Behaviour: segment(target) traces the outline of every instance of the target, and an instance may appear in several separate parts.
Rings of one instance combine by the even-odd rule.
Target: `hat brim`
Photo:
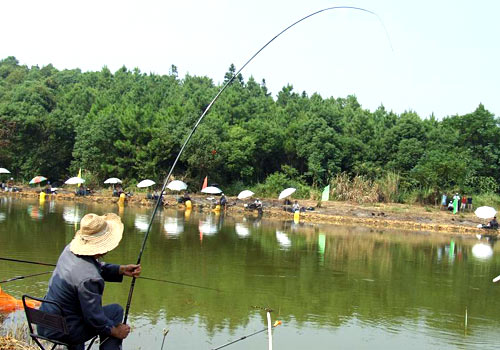
[[[91,256],[95,255],[104,254],[116,248],[121,240],[123,235],[124,226],[119,216],[113,213],[109,213],[102,216],[102,218],[107,222],[107,230],[101,235],[95,237],[86,235],[81,235],[80,230],[78,230],[70,244],[70,249],[74,254],[79,255]]]

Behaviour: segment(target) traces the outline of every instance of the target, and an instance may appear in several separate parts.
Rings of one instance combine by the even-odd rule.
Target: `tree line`
[[[199,188],[205,175],[230,194],[249,187],[270,195],[285,187],[297,186],[299,196],[310,197],[341,176],[357,177],[383,185],[395,180],[397,187],[397,196],[391,200],[401,201],[410,194],[417,193],[432,197],[443,191],[459,191],[463,193],[496,193],[499,189],[500,135],[499,120],[481,104],[470,114],[448,116],[440,120],[433,116],[422,118],[414,112],[407,111],[399,115],[381,106],[372,112],[363,108],[354,96],[338,98],[295,92],[292,85],[284,86],[274,99],[264,83],[239,75],[221,96],[198,128],[179,161],[174,174],[194,188]],[[209,78],[187,75],[181,79],[173,64],[168,75],[149,74],[123,67],[113,73],[107,67],[95,72],[83,72],[79,69],[59,70],[49,64],[44,67],[20,65],[15,56],[0,60],[0,166],[10,169],[19,180],[28,180],[37,175],[62,180],[82,169],[91,182],[99,184],[108,177],[118,177],[132,185],[147,177],[161,182],[166,175],[189,131],[221,86],[233,76],[236,70],[232,64],[220,84]]]

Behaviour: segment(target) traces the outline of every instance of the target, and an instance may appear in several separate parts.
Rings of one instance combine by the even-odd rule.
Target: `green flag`
[[[322,195],[321,200],[324,201],[328,201],[329,199],[330,185],[327,185],[324,189],[322,193]]]

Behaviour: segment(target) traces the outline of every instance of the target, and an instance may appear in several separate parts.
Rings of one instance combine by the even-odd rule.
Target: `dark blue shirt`
[[[112,327],[116,325],[113,321],[105,316],[102,306],[102,296],[105,285],[104,281],[121,282],[123,277],[119,272],[119,265],[100,263],[94,257],[75,255],[67,245],[61,254],[49,283],[49,288],[45,299],[56,301],[62,308],[71,338],[83,333],[84,328],[93,328],[97,334],[110,335]],[[54,307],[48,304],[43,304],[41,309],[47,312],[56,313]],[[57,335],[46,329],[40,329],[41,334],[52,337]]]

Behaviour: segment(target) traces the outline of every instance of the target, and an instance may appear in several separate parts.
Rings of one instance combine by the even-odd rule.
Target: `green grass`
[[[485,194],[479,194],[481,195],[472,196],[473,200],[472,204],[473,204],[474,209],[475,208],[482,206],[489,206],[493,207],[498,210],[500,206],[500,195],[491,193],[487,193]]]

